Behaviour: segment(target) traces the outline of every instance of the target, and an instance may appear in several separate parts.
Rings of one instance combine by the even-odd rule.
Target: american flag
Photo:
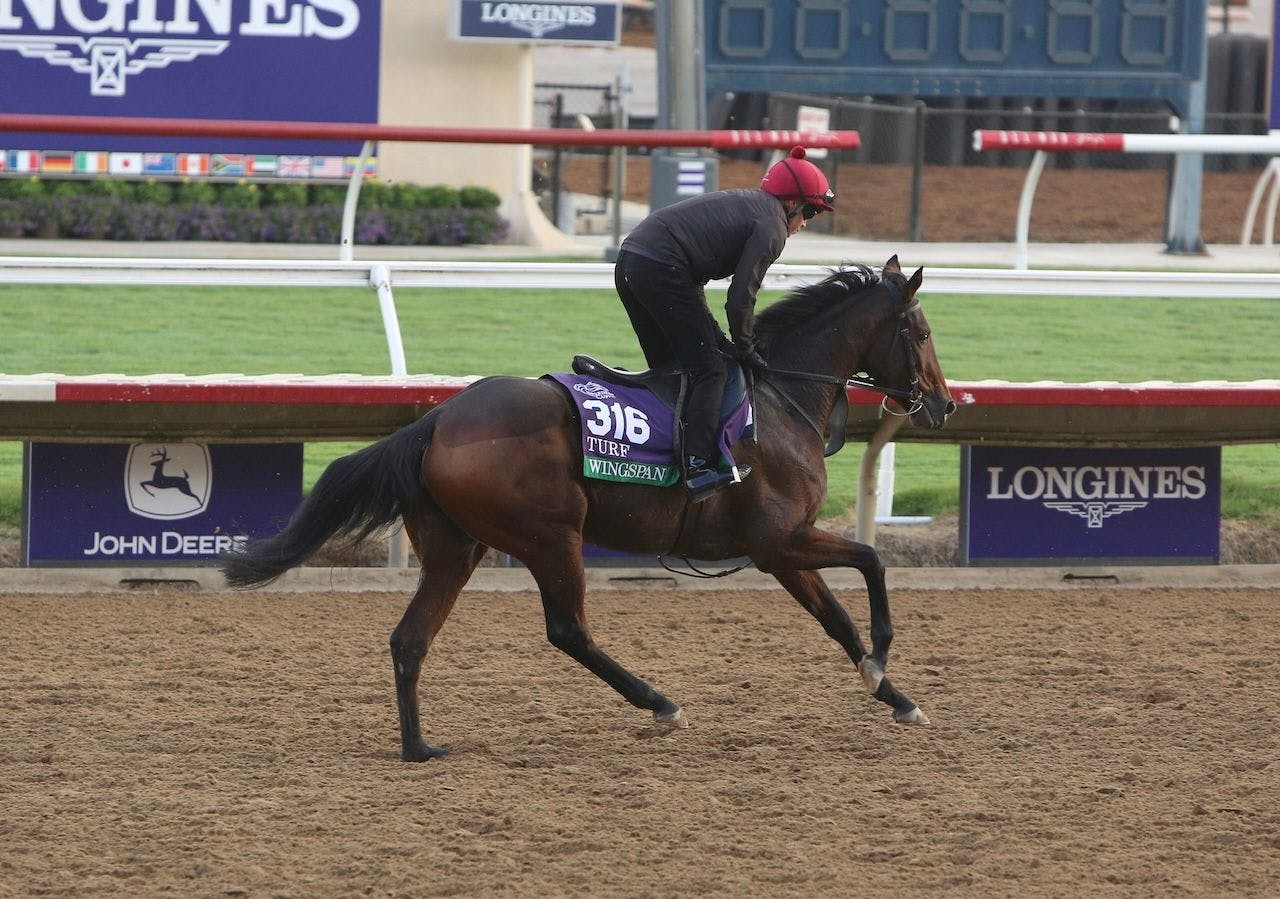
[[[345,171],[345,158],[340,156],[313,156],[311,176],[317,178],[343,178]]]
[[[277,174],[282,177],[305,178],[311,176],[311,157],[305,156],[284,155],[278,157],[277,166]]]

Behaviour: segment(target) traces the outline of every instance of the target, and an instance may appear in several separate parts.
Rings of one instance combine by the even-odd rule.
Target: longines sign
[[[974,446],[965,448],[962,469],[961,549],[966,561],[975,564],[1028,564],[1082,561],[1113,562],[1217,562],[1219,551],[1221,449],[1217,447],[1178,449],[1064,449]]]
[[[455,39],[506,42],[593,44],[618,44],[621,24],[618,0],[595,0],[591,2],[575,2],[571,0],[544,0],[540,2],[509,2],[505,0],[451,0],[450,19],[450,37]]]
[[[381,0],[0,0],[0,110],[11,113],[353,122],[377,122]],[[225,153],[227,140],[199,139],[32,137],[5,134],[7,146],[173,151],[200,149]],[[269,141],[276,152],[358,152],[359,144]],[[252,142],[236,139],[232,150],[253,151]]]

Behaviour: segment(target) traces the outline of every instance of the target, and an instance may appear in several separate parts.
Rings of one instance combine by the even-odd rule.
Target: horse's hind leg
[[[585,577],[580,536],[558,543],[564,549],[550,550],[534,558],[523,559],[540,587],[548,641],[577,661],[614,689],[634,706],[652,711],[655,722],[665,727],[680,728],[689,726],[680,707],[641,679],[632,674],[597,646],[588,631],[585,615]]]
[[[423,568],[416,594],[389,638],[395,678],[403,760],[418,762],[445,754],[444,750],[428,745],[422,737],[417,687],[423,660],[430,645],[451,611],[458,595],[478,564],[486,548],[459,531],[440,517],[437,511],[406,517],[407,531]]]

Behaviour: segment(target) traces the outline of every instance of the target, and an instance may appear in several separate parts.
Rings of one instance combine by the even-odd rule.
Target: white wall
[[[442,0],[383,0],[379,120],[380,124],[410,126],[525,128],[532,124],[532,50],[526,46],[448,39],[449,2]],[[503,198],[502,213],[512,224],[511,242],[542,246],[572,245],[570,239],[550,225],[538,209],[530,188],[531,152],[529,146],[392,142],[379,145],[379,177],[392,182],[399,180],[458,187],[472,185],[487,187]]]

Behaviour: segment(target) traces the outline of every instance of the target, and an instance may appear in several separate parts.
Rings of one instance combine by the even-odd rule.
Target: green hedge
[[[82,181],[0,177],[0,237],[85,238],[127,240],[217,240],[251,242],[334,243],[339,239],[346,184],[273,183],[99,179]],[[404,183],[390,184],[374,180],[363,183],[357,215],[356,244],[441,245],[502,242],[509,226],[496,212],[501,200],[492,191],[479,187],[422,186]]]

